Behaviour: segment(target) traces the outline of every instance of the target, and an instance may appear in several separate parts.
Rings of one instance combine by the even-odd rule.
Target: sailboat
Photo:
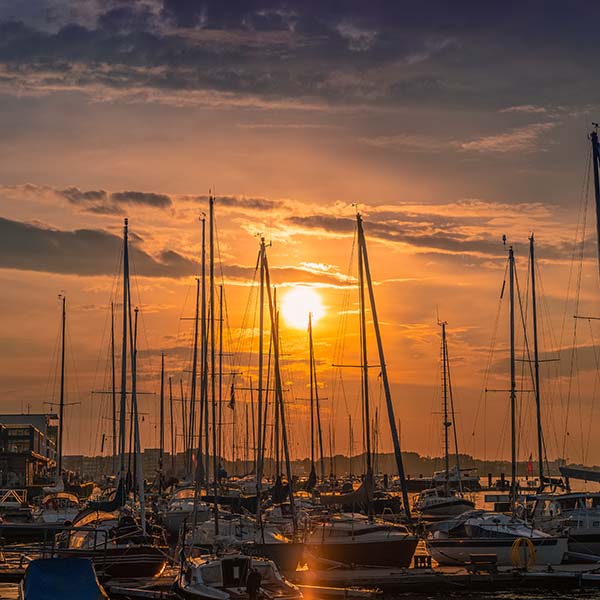
[[[123,315],[119,444],[120,473],[118,485],[114,499],[104,502],[90,502],[87,509],[81,512],[73,522],[72,527],[61,534],[57,554],[61,557],[78,556],[91,559],[98,573],[106,577],[151,577],[161,572],[167,564],[167,548],[162,529],[148,522],[146,518],[143,471],[142,466],[136,390],[137,358],[137,334],[138,308],[134,310],[135,318],[131,319],[128,242],[128,219],[124,220],[123,243]],[[132,447],[126,452],[127,429],[126,424],[127,400],[127,357],[131,357],[131,395],[130,418]],[[134,461],[135,480],[137,487],[137,504],[131,507],[125,505],[129,491],[128,484],[133,474],[126,469],[126,456]]]
[[[446,329],[447,323],[443,321],[439,323],[441,327],[442,380],[445,468],[443,473],[444,477],[442,483],[420,493],[415,497],[414,510],[423,518],[441,518],[454,516],[473,509],[476,504],[464,496],[460,470],[458,447],[458,440],[455,421],[455,415],[452,391]],[[457,481],[451,481],[449,438],[449,427],[453,427],[455,450],[455,460],[454,475],[458,475]]]
[[[453,519],[442,521],[431,526],[425,542],[429,553],[441,565],[464,565],[469,563],[473,554],[492,554],[496,556],[498,565],[510,565],[521,560],[540,565],[555,565],[561,563],[567,548],[567,541],[566,537],[552,535],[535,528],[523,520],[516,517],[517,484],[516,427],[516,380],[515,357],[515,263],[513,247],[509,245],[508,254],[509,279],[510,373],[511,441],[511,453],[512,473],[510,499],[511,503],[511,515],[481,510],[468,511]],[[526,557],[520,558],[520,545],[526,548]]]
[[[372,462],[370,425],[366,314],[367,308],[366,294],[368,294],[371,313],[378,350],[380,367],[398,472],[403,485],[404,510],[407,520],[411,519],[410,509],[404,476],[404,472],[385,359],[378,320],[366,243],[361,215],[357,213],[358,263],[358,283],[360,312],[359,327],[360,333],[361,377],[366,449],[366,472],[360,488],[346,495],[321,495],[321,504],[354,502],[360,499],[367,504],[369,517],[355,514],[343,514],[317,524],[307,540],[307,547],[313,556],[322,561],[347,564],[406,567],[410,565],[418,540],[406,527],[374,519],[372,507],[374,480]]]
[[[600,493],[580,492],[571,492],[570,479],[589,482],[600,482],[600,473],[594,470],[578,467],[561,466],[560,471],[565,481],[544,477],[543,466],[541,424],[539,415],[540,407],[539,377],[536,323],[536,315],[534,311],[535,388],[538,414],[538,443],[540,486],[537,494],[529,499],[526,504],[527,513],[541,529],[550,533],[566,532],[568,536],[569,559],[573,559],[579,562],[598,562],[600,555]],[[600,267],[600,150],[598,138],[598,125],[594,123],[594,129],[589,136],[591,146],[598,243],[598,259]],[[530,241],[533,301],[532,306],[535,312],[535,266],[532,235]]]

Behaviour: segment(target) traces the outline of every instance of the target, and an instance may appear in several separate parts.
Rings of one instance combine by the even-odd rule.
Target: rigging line
[[[591,319],[587,319],[590,327],[590,333],[592,340],[592,346],[594,354],[596,369],[594,379],[594,387],[590,409],[590,414],[588,420],[588,428],[585,451],[583,453],[583,464],[587,464],[591,439],[591,433],[595,404],[594,399],[596,395],[600,373],[599,371],[600,367],[600,358],[593,330]]]
[[[571,351],[570,369],[568,383],[568,388],[566,404],[565,425],[563,440],[562,456],[566,457],[566,449],[570,411],[571,398],[574,370],[576,359],[577,327],[577,323],[578,319],[573,319],[573,333]],[[575,307],[574,314],[578,314],[579,310],[581,282],[582,278],[584,252],[585,250],[585,242],[587,218],[589,199],[589,180],[587,188],[588,192],[585,197],[581,234],[581,241],[576,284]]]
[[[524,344],[523,353],[523,359],[521,367],[521,388],[519,396],[520,414],[523,410],[523,404],[524,379],[525,362],[529,367],[529,373],[531,380],[532,386],[535,386],[535,380],[533,368],[533,364],[527,332],[527,322],[528,302],[526,304],[524,312],[523,307],[522,298],[517,270],[515,269],[515,278],[518,302],[520,311],[521,322],[523,326],[523,340]],[[519,414],[520,426],[520,430],[522,425],[523,420],[527,418],[528,414],[529,403],[527,403],[525,415]],[[526,296],[528,300],[529,275],[527,279]],[[519,430],[518,439],[521,444],[521,433]],[[528,267],[528,274],[531,272]]]
[[[473,451],[475,447],[474,439],[476,432],[480,414],[483,404],[483,417],[484,421],[483,426],[484,433],[483,438],[483,458],[484,466],[487,461],[487,436],[485,433],[487,422],[487,390],[496,344],[502,305],[503,292],[505,288],[509,265],[508,260],[505,265],[504,276],[497,306],[496,314],[492,330],[486,366],[484,373],[483,384],[481,389],[478,403],[474,418],[471,436],[473,443]]]
[[[536,261],[536,284],[540,294],[538,294],[541,318],[539,322],[540,339],[549,338],[549,347],[556,351],[560,346],[557,340],[554,336],[554,330],[552,326],[549,307],[547,302],[542,273],[543,267],[542,261]],[[555,393],[561,394],[561,379],[559,376],[560,363],[558,359],[555,365],[551,365],[553,370],[552,374],[558,385],[546,386],[545,391],[545,396],[548,400],[544,403],[549,407],[556,404]],[[559,446],[558,437],[558,429],[556,423],[555,410],[548,410],[546,413],[546,422],[549,423],[551,435],[547,436],[550,440],[554,440],[556,456],[558,453]],[[550,472],[547,454],[546,442],[545,435],[542,440],[544,459],[546,463],[547,472]]]

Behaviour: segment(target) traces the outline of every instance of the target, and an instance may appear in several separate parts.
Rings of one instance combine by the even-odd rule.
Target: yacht
[[[374,566],[409,567],[419,539],[410,533],[405,526],[378,520],[373,521],[362,515],[347,513],[343,513],[316,525],[306,541],[306,549],[317,561],[330,562],[349,565]]]
[[[425,519],[436,518],[446,518],[458,515],[474,509],[475,505],[473,501],[466,498],[455,490],[449,489],[445,486],[441,486],[434,488],[424,490],[416,496],[413,504],[413,509],[421,517]]]
[[[256,596],[268,600],[300,600],[302,595],[299,589],[284,578],[273,561],[263,558],[252,557],[239,553],[220,556],[205,556],[187,559],[175,583],[176,593],[184,599],[221,600],[248,600],[253,596],[250,589],[252,585],[251,581],[253,578],[258,588]]]
[[[428,552],[440,565],[467,565],[471,560],[471,555],[484,554],[496,554],[498,566],[513,566],[515,548],[522,543],[530,547],[529,561],[538,565],[557,565],[561,563],[567,549],[567,538],[563,536],[555,536],[534,528],[522,520],[500,513],[477,510],[464,513],[453,519],[440,522],[431,526],[425,541]]]

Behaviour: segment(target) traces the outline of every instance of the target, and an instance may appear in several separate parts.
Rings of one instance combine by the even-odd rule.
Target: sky
[[[515,247],[523,311],[531,334],[527,255],[530,232],[535,232],[540,282],[543,419],[547,457],[600,465],[600,430],[594,404],[598,391],[597,326],[593,320],[573,320],[573,315],[597,315],[598,275],[589,169],[589,132],[600,115],[600,87],[595,77],[600,7],[591,2],[525,1],[500,3],[385,0],[271,0],[0,1],[0,357],[0,383],[3,411],[48,411],[57,396],[56,366],[61,292],[67,297],[68,316],[66,453],[99,454],[102,434],[109,431],[107,376],[110,302],[117,303],[123,217],[130,218],[134,302],[140,307],[140,378],[143,444],[156,446],[160,353],[165,351],[168,374],[187,391],[195,282],[201,249],[200,218],[214,192],[218,248],[217,273],[227,304],[225,363],[239,371],[238,426],[248,399],[241,382],[256,376],[250,332],[256,315],[255,269],[260,235],[267,241],[272,280],[282,301],[293,286],[313,287],[322,297],[325,314],[315,325],[315,351],[324,428],[332,428],[337,452],[349,451],[348,414],[353,417],[356,452],[361,443],[358,372],[331,367],[341,356],[357,358],[355,212],[363,216],[386,356],[403,449],[436,456],[441,453],[440,319],[447,322],[459,444],[464,451],[490,460],[509,457],[507,293],[500,304],[507,254],[502,235]],[[306,332],[282,321],[281,334],[293,456],[306,456],[308,445],[308,340]],[[531,381],[519,378],[519,452],[521,459],[535,451]],[[376,367],[371,370],[372,408],[379,413],[379,449],[392,449]],[[527,369],[524,333],[518,333],[519,374]],[[378,364],[372,340],[369,362]]]

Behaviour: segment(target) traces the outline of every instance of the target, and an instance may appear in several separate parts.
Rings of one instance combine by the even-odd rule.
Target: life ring
[[[531,538],[519,537],[513,543],[511,549],[511,560],[514,567],[521,568],[527,568],[531,566],[535,563],[535,548]],[[521,547],[524,545],[527,551],[526,558],[521,553]]]

